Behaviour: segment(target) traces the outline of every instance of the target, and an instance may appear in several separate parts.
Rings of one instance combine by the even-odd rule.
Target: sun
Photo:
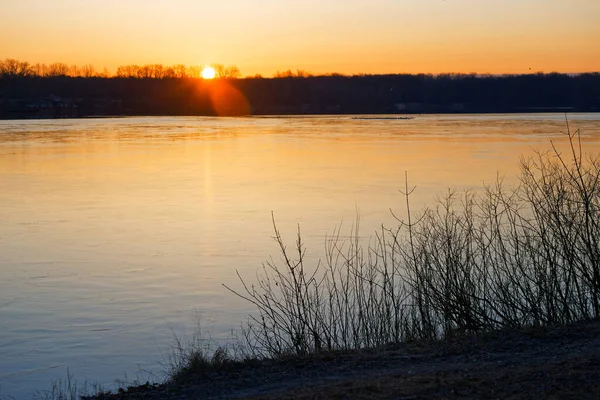
[[[216,73],[214,68],[213,68],[210,66],[205,66],[201,73],[202,78],[205,79],[211,79],[215,78]]]

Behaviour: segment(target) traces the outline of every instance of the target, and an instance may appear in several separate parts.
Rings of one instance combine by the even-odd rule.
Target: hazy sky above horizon
[[[237,65],[244,75],[262,74],[268,76],[279,70],[302,69],[315,73],[439,73],[443,72],[520,73],[535,71],[581,72],[600,71],[600,0],[265,0],[0,0],[0,59],[13,58],[32,63],[64,62],[70,64],[92,64],[99,70],[106,67],[113,73],[119,65],[148,63],[199,65],[214,63]]]

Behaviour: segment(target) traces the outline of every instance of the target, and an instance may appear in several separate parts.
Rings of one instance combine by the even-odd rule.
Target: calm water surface
[[[237,287],[236,269],[251,281],[264,259],[279,257],[272,236],[271,211],[291,246],[298,223],[304,233],[309,257],[315,260],[322,256],[325,236],[341,223],[349,230],[358,212],[363,236],[368,237],[380,225],[394,226],[390,208],[402,216],[404,173],[408,171],[410,184],[418,186],[412,201],[415,209],[431,203],[435,194],[451,188],[471,188],[494,182],[498,173],[515,183],[519,156],[550,148],[550,140],[564,143],[565,115],[418,116],[411,120],[359,119],[348,117],[268,118],[139,118],[43,121],[0,121],[0,397],[28,398],[35,389],[47,389],[52,380],[66,377],[67,367],[77,381],[98,382],[110,388],[116,379],[163,377],[161,362],[176,334],[191,333],[198,316],[216,340],[226,340],[252,309],[222,288],[222,282]],[[600,114],[570,114],[571,129],[580,128],[588,150],[596,154],[600,147]]]

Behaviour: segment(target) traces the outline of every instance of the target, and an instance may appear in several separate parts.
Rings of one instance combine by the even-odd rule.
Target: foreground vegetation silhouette
[[[243,290],[227,288],[256,306],[258,314],[251,317],[243,335],[253,357],[276,357],[292,353],[298,355],[345,349],[369,348],[417,339],[436,339],[500,329],[570,323],[600,317],[600,158],[583,155],[579,133],[568,131],[569,153],[564,155],[553,145],[553,151],[521,160],[520,186],[505,188],[501,180],[480,192],[448,193],[438,201],[438,205],[415,216],[410,211],[410,188],[405,189],[407,216],[396,229],[382,229],[368,246],[360,242],[357,227],[349,240],[341,240],[339,229],[327,241],[327,251],[323,261],[311,265],[304,257],[305,251],[299,232],[293,256],[275,227],[275,237],[281,252],[282,263],[267,262],[256,283],[249,284],[242,277]]]

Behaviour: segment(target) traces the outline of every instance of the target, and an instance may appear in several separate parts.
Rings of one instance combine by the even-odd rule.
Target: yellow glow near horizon
[[[6,0],[0,2],[0,37],[11,39],[0,41],[0,59],[13,58],[32,63],[92,64],[100,72],[105,67],[114,74],[118,66],[134,64],[203,65],[211,62],[238,67],[244,77],[259,74],[271,77],[276,71],[303,70],[316,74],[337,73],[349,74],[408,73],[478,73],[581,72],[600,71],[600,53],[597,49],[600,38],[600,0],[504,0],[500,1],[464,0],[349,0],[343,4],[336,0],[255,0],[231,0],[224,2],[189,0],[105,0],[101,2],[74,0]]]
[[[202,78],[207,80],[214,79],[216,75],[215,69],[210,66],[205,66],[201,73]]]

